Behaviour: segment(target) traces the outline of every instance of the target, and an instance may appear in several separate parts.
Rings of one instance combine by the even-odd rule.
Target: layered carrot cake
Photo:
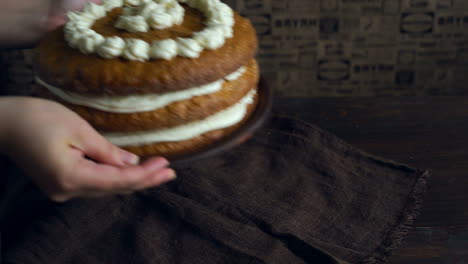
[[[234,132],[250,117],[257,105],[257,85],[259,77],[259,69],[254,58],[257,48],[257,40],[255,31],[248,19],[242,17],[225,4],[218,0],[104,0],[102,5],[88,3],[81,12],[69,12],[68,23],[47,35],[38,46],[35,62],[36,80],[41,87],[40,95],[61,102],[80,115],[114,144],[144,157],[162,155],[170,158],[199,151]]]

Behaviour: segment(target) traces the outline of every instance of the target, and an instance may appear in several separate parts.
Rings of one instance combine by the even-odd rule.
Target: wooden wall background
[[[260,41],[260,48],[258,56],[264,76],[275,89],[278,96],[315,97],[320,96],[446,95],[461,95],[468,94],[465,84],[468,80],[468,1],[463,0],[255,0],[224,0],[242,14],[250,18],[257,29]],[[30,62],[30,51],[4,51],[1,56],[3,63],[0,73],[3,86],[2,93],[28,93],[33,89]]]

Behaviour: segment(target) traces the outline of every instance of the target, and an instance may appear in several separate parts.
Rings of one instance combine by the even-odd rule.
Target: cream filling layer
[[[75,93],[62,90],[45,82],[37,76],[35,78],[37,83],[46,88],[52,93],[61,99],[69,103],[88,107],[108,112],[119,113],[131,113],[153,111],[164,107],[175,102],[190,99],[194,97],[214,93],[222,89],[225,80],[234,81],[240,78],[246,72],[246,67],[241,67],[241,68],[222,79],[205,85],[192,88],[186,90],[162,94],[135,95],[127,96],[98,97],[90,96],[85,96]]]
[[[168,142],[188,140],[208,132],[229,127],[239,123],[244,118],[247,113],[248,105],[253,104],[256,90],[251,90],[247,95],[234,105],[204,119],[196,121],[179,126],[171,128],[140,132],[128,133],[109,133],[104,135],[109,141],[116,145],[121,147],[130,146],[138,146],[161,142]]]

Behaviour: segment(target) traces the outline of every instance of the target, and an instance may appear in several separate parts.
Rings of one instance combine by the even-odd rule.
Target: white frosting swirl
[[[75,21],[67,24],[64,29],[65,29],[65,33],[73,33],[77,31],[82,31],[91,30],[90,28],[93,22],[94,21],[83,20],[79,20],[81,21]]]
[[[203,48],[196,40],[189,38],[178,38],[176,42],[177,42],[178,46],[178,54],[184,57],[193,58],[194,58],[198,57]]]
[[[170,60],[176,56],[177,56],[178,52],[178,48],[177,43],[175,40],[171,39],[165,39],[167,40],[157,41],[153,42],[153,43],[150,50],[150,57],[153,58],[159,58],[167,60]]]
[[[169,0],[156,2],[152,0],[145,1],[147,2],[142,2],[137,6],[125,7],[123,11],[123,15],[117,20],[116,27],[122,29],[132,32],[147,32],[150,27],[154,29],[164,29],[183,22],[185,10],[176,0]],[[135,30],[135,26],[127,25],[128,18],[123,19],[126,21],[120,21],[122,17],[127,17],[130,16],[140,16],[145,19],[138,18],[138,31]]]
[[[71,23],[78,23],[82,24],[84,23],[88,24],[88,27],[90,27],[93,22],[94,24],[95,19],[91,14],[85,13],[83,13],[71,11],[67,13],[67,17],[68,17],[69,21],[68,23],[66,26],[70,26],[71,25],[67,25]]]
[[[192,1],[188,0],[190,1],[185,1],[188,5],[201,11],[206,14],[210,14],[211,10],[215,9],[217,5],[218,5],[221,3],[217,0],[198,0]]]
[[[81,29],[79,30],[74,30],[66,31],[65,34],[65,39],[68,41],[69,45],[73,48],[78,48],[78,42],[81,37],[87,32],[91,32],[93,30],[87,29]]]
[[[69,21],[64,27],[65,38],[72,48],[77,48],[77,42],[80,37],[84,33],[91,31],[91,27],[95,20],[90,16],[84,13],[69,12],[68,15]]]
[[[98,46],[105,41],[104,37],[102,35],[98,34],[94,31],[90,30],[88,33],[81,35],[81,36],[78,40],[77,44],[78,48],[82,53],[87,54],[93,53]]]
[[[147,20],[148,25],[152,28],[155,29],[162,29],[167,28],[171,26],[173,22],[171,17],[169,14],[161,12],[157,12],[159,13],[154,13],[149,16]]]
[[[129,146],[138,146],[160,142],[167,142],[188,140],[208,132],[229,127],[238,123],[246,116],[247,112],[248,106],[253,103],[256,94],[256,90],[252,90],[236,104],[204,119],[171,128],[148,131],[128,133],[110,133],[102,135],[105,137],[112,143],[120,147]]]
[[[106,38],[104,42],[98,47],[97,52],[101,57],[105,58],[110,59],[118,57],[122,55],[124,51],[126,46],[125,42],[122,38],[115,36],[116,37],[112,37]]]
[[[104,17],[106,14],[106,9],[104,6],[98,5],[92,2],[89,2],[85,4],[83,11],[86,14],[88,14],[97,19]]]
[[[110,11],[114,9],[115,8],[123,6],[123,0],[103,0],[103,5],[106,9],[106,11]]]
[[[230,14],[232,14],[232,9],[227,5],[223,3],[221,3],[218,5],[212,6],[214,7],[209,10],[209,14],[207,25],[223,25],[231,27],[235,24],[234,17]]]
[[[242,76],[246,69],[244,66],[242,68],[220,80],[208,84],[179,91],[160,94],[135,95],[123,96],[89,96],[67,91],[53,86],[36,77],[36,82],[47,89],[52,93],[60,98],[64,101],[72,104],[84,106],[108,112],[121,113],[135,113],[140,112],[153,111],[175,102],[189,99],[195,96],[205,95],[217,92],[222,89],[223,86],[226,81],[232,81],[236,80]]]
[[[116,22],[115,25],[116,28],[123,29],[130,32],[147,32],[148,30],[148,25],[144,17],[137,15],[135,16],[120,16]]]
[[[174,24],[179,25],[183,22],[184,17],[185,13],[185,9],[179,4],[175,1],[172,3],[170,3],[166,5],[166,11],[172,18]]]
[[[161,9],[160,5],[152,1],[150,1],[140,5],[140,6],[136,8],[135,12],[140,15],[147,19],[153,14],[151,13],[157,12],[158,9]]]
[[[222,28],[218,27],[213,27],[211,28],[206,28],[205,30],[198,32],[194,33],[193,39],[197,42],[202,46],[210,50],[214,50],[219,48],[223,46],[225,41],[223,34],[224,33]]]
[[[132,60],[143,62],[149,59],[149,53],[150,45],[146,42],[142,40],[138,39],[125,39],[126,47],[123,53],[123,57],[127,59]]]
[[[197,58],[203,50],[214,50],[223,46],[226,39],[233,37],[234,14],[231,8],[219,0],[104,0],[102,7],[93,3],[88,3],[82,12],[68,12],[69,21],[64,28],[65,39],[71,47],[76,48],[86,54],[96,53],[100,56],[107,59],[116,58],[121,56],[130,60],[144,61],[150,59],[162,59],[169,60],[177,56],[192,58]],[[199,9],[206,17],[206,28],[199,32],[195,32],[191,38],[179,38],[175,40],[161,40],[153,42],[150,49],[149,43],[130,41],[124,41],[125,47],[122,47],[122,41],[105,38],[91,29],[93,23],[114,8],[124,6],[122,14],[115,23],[115,27],[132,32],[146,32],[151,29],[163,29],[183,22],[185,10],[179,3],[185,3],[191,7]]]

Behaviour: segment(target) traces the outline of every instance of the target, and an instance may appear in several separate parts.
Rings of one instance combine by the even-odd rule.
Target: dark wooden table
[[[395,97],[393,98],[342,98],[296,99],[292,98],[278,99],[274,107],[277,110],[295,114],[299,117],[313,123],[335,134],[349,143],[368,152],[424,169],[432,169],[433,175],[428,184],[428,191],[419,217],[400,248],[391,259],[390,263],[459,264],[468,263],[468,97]]]

